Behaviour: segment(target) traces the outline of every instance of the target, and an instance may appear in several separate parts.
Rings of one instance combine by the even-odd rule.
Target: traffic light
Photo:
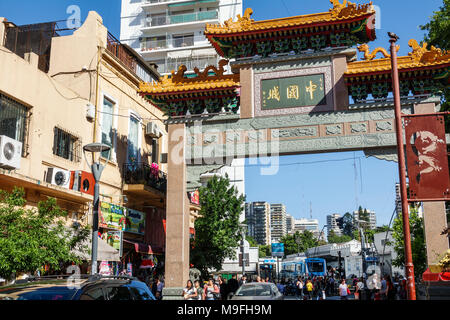
[[[342,217],[337,219],[336,218],[336,222],[339,228],[343,228],[344,221],[344,217]]]

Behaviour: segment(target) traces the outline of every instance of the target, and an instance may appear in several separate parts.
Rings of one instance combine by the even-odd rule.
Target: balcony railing
[[[146,163],[125,163],[123,166],[123,174],[124,180],[126,184],[142,184],[151,187],[164,193],[166,193],[167,187],[167,175],[160,170],[156,170]]]
[[[185,23],[198,21],[209,20],[218,18],[218,10],[212,10],[210,11],[205,11],[185,14],[171,15],[158,16],[152,17],[146,17],[143,22],[144,27],[151,27],[168,25],[173,24]]]
[[[185,47],[194,46],[194,44],[198,42],[203,42],[207,39],[203,36],[185,36],[187,37],[169,39],[155,40],[150,41],[146,40],[141,42],[141,51],[148,51],[165,49],[172,48],[180,48]]]
[[[187,70],[192,70],[196,67],[201,70],[210,65],[216,66],[218,60],[217,56],[207,56],[205,57],[200,57],[196,58],[192,57],[188,58],[168,59],[161,63],[156,62],[158,66],[158,72],[162,74],[165,73],[169,73],[173,70],[177,70],[180,65],[185,65],[187,68]]]
[[[141,2],[144,4],[157,4],[161,3],[178,2],[182,2],[179,0],[142,0]],[[220,0],[215,0],[218,1]],[[185,0],[187,1],[189,0]]]

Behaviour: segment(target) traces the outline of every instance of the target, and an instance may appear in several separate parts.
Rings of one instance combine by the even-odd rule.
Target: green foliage
[[[234,186],[230,186],[229,178],[215,177],[208,182],[207,186],[199,189],[201,210],[199,214],[202,216],[195,221],[195,227],[196,233],[195,238],[191,242],[191,262],[195,268],[199,269],[205,278],[208,274],[208,269],[221,270],[223,262],[226,258],[235,259],[235,251],[238,246],[241,239],[241,234],[239,226],[239,217],[243,209],[245,197],[239,194]]]
[[[430,45],[440,48],[444,50],[450,50],[450,0],[443,0],[443,6],[439,10],[435,12],[431,18],[430,22],[420,27],[423,30],[429,32],[426,35],[424,40]],[[443,90],[442,99],[442,106],[441,111],[450,111],[450,90],[448,87]],[[450,128],[450,119],[446,118],[446,131],[449,132]]]
[[[258,245],[256,241],[253,237],[247,235],[246,238],[246,239],[249,243],[249,246],[252,247],[258,247]]]
[[[301,252],[305,252],[307,249],[318,246],[319,244],[318,240],[314,236],[310,231],[306,230],[301,233],[297,231],[294,235],[286,235],[281,238],[280,242],[284,244],[285,256],[288,255]],[[297,241],[300,243],[297,243],[296,239],[301,239]]]
[[[269,245],[260,245],[259,248],[259,258],[270,257],[271,255],[271,246]]]
[[[412,256],[414,267],[415,275],[418,276],[422,275],[425,271],[427,267],[427,258],[424,235],[424,230],[423,219],[418,216],[418,211],[416,207],[410,205],[410,230],[411,238]],[[399,267],[403,267],[405,262],[404,246],[403,223],[401,212],[394,221],[393,226],[393,231],[392,235],[394,240],[394,249],[398,256],[393,262],[393,265]]]
[[[80,259],[73,249],[83,252],[87,251],[87,247],[81,244],[90,235],[89,228],[74,226],[68,229],[61,220],[68,214],[57,206],[55,199],[51,198],[38,204],[38,209],[26,209],[25,191],[21,188],[14,188],[13,192],[0,191],[0,278],[11,279],[15,273],[32,273],[48,264],[52,270],[61,270],[61,265],[70,262],[81,263]]]
[[[353,216],[348,211],[343,217],[343,234],[353,238],[353,233],[354,229],[355,229]]]
[[[353,238],[347,235],[343,235],[341,236],[335,235],[334,231],[332,230],[328,236],[328,243],[344,243],[352,240]]]

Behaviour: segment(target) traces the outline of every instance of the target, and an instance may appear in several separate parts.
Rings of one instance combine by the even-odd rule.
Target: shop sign
[[[126,208],[126,222],[124,231],[132,233],[139,234],[143,235],[145,232],[145,222],[146,214],[143,212],[138,211],[133,209]]]
[[[112,204],[105,202],[101,202],[99,212],[99,227],[110,229],[119,230],[124,230],[125,226],[125,208],[117,205]]]
[[[108,231],[106,234],[106,242],[115,249],[119,251],[119,255],[122,256],[122,252],[123,248],[122,243],[123,245],[123,232],[121,231]]]
[[[111,275],[111,268],[109,263],[107,262],[109,261],[102,261],[100,265],[100,269],[99,274],[104,275]]]
[[[324,86],[324,74],[316,74],[314,75],[301,76],[272,79],[266,79],[261,81],[261,92],[262,110],[267,110],[311,106],[326,105],[326,96]]]

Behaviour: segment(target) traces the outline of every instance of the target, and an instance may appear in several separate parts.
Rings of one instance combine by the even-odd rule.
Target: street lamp
[[[357,220],[355,219],[357,223],[358,232],[360,233],[361,241],[361,251],[362,261],[363,273],[363,277],[366,278],[367,276],[367,269],[366,252],[366,248],[365,244],[366,244],[364,232],[363,228],[360,225],[360,223],[367,223],[367,221],[363,220]]]
[[[245,261],[246,263],[245,254],[245,237],[247,226],[247,225],[243,223],[239,224],[239,225],[241,232],[242,241],[241,243],[242,261],[242,276],[246,275],[245,274]]]
[[[92,264],[91,273],[92,275],[97,273],[97,258],[98,236],[98,225],[99,219],[98,215],[99,205],[99,183],[100,179],[104,166],[99,163],[101,162],[95,162],[95,154],[110,150],[110,146],[100,143],[91,143],[83,147],[83,152],[87,163],[89,164],[86,156],[86,152],[89,152],[93,154],[93,162],[91,166],[91,170],[94,177],[95,183],[94,189],[93,212],[92,250],[91,257]]]

